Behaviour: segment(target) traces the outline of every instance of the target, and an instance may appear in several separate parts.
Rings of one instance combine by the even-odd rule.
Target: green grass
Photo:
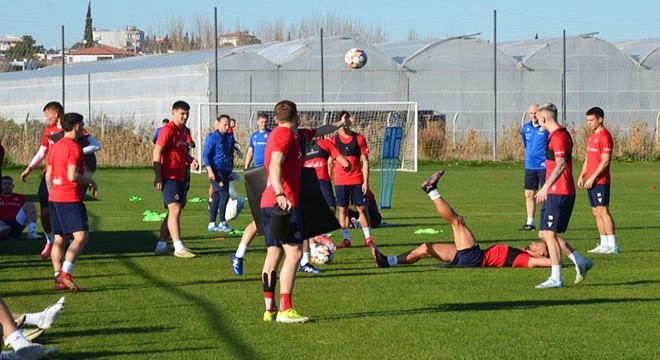
[[[564,277],[568,287],[556,290],[537,290],[533,287],[548,276],[549,269],[450,269],[429,258],[414,265],[387,269],[377,269],[367,249],[359,247],[338,251],[333,264],[322,266],[323,274],[298,276],[293,300],[296,309],[315,320],[305,325],[262,324],[263,302],[259,277],[264,255],[263,238],[257,238],[248,252],[243,277],[231,273],[229,256],[240,241],[236,236],[218,240],[206,233],[207,204],[189,203],[181,221],[185,243],[199,255],[195,260],[152,256],[159,223],[141,222],[143,210],[163,211],[160,194],[152,188],[152,172],[147,169],[100,170],[96,175],[100,187],[99,200],[87,202],[92,230],[90,243],[76,265],[74,276],[86,290],[79,294],[68,294],[66,307],[55,326],[39,340],[45,344],[59,346],[65,359],[226,359],[369,359],[373,358],[522,359],[653,359],[660,353],[658,320],[660,316],[660,245],[658,237],[660,225],[659,163],[618,163],[613,166],[612,213],[617,223],[621,254],[614,256],[590,256],[596,265],[582,285],[572,286],[574,270],[565,259]],[[444,197],[464,216],[483,246],[499,241],[521,246],[535,239],[536,233],[518,231],[525,219],[521,164],[505,164],[485,167],[450,165],[440,187]],[[436,216],[432,205],[417,185],[439,166],[426,164],[416,173],[398,173],[392,210],[383,210],[384,221],[396,226],[373,230],[375,240],[385,254],[396,254],[425,241],[451,241],[451,228]],[[37,311],[61,296],[52,292],[52,270],[50,262],[38,259],[42,242],[8,241],[0,243],[0,293],[14,311]],[[580,190],[566,239],[584,254],[597,243],[597,233],[585,193]],[[207,181],[201,176],[195,176],[190,197],[206,197]],[[30,194],[37,190],[38,176],[32,176],[26,184],[18,183],[15,191]],[[430,227],[444,231],[439,236],[413,235],[415,229]],[[247,210],[231,225],[240,229],[249,222]],[[145,202],[128,202],[130,195],[144,196]],[[378,188],[378,173],[373,174],[372,187]],[[363,235],[354,230],[353,237],[360,244]],[[17,178],[19,170],[4,170]]]

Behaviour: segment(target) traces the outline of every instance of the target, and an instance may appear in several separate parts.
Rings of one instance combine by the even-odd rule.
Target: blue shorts
[[[38,196],[41,208],[47,208],[49,207],[49,203],[48,199],[49,195],[47,187],[45,180],[45,176],[42,176],[39,187],[38,192]]]
[[[72,202],[68,203],[62,202],[49,202],[49,207],[52,227],[52,231],[54,234],[67,235],[80,231],[89,231],[87,212],[83,202]]]
[[[453,260],[450,265],[458,267],[472,268],[477,267],[481,267],[484,257],[483,252],[478,245],[475,245],[470,248],[458,250]]]
[[[302,244],[304,239],[302,217],[300,208],[294,207],[291,213],[291,218],[289,228],[289,235],[287,239],[273,239],[270,234],[271,214],[272,208],[261,208],[264,228],[265,245],[268,247],[275,246],[280,247],[284,244]]]
[[[587,190],[588,195],[590,204],[592,208],[600,206],[609,206],[610,200],[610,184],[595,184],[592,188]]]
[[[541,209],[540,226],[540,230],[550,230],[560,234],[567,230],[575,200],[575,195],[566,195],[548,194],[547,199],[543,204]]]
[[[525,169],[524,182],[524,190],[537,190],[544,185],[545,181],[546,173],[546,169],[540,170],[533,170]]]
[[[10,226],[11,230],[8,234],[4,236],[0,236],[0,239],[15,239],[21,237],[23,231],[25,227],[25,226],[20,224],[14,219],[7,221],[3,221],[5,224]]]
[[[319,185],[323,196],[325,200],[329,207],[336,207],[336,203],[335,198],[333,191],[331,182],[327,180],[319,180]]]
[[[227,171],[217,170],[213,169],[216,181],[210,181],[213,192],[229,192],[229,183],[230,179],[231,171]]]
[[[174,179],[169,179],[171,180],[167,180],[163,183],[162,194],[163,192],[164,203],[165,209],[171,203],[177,203],[181,204],[182,208],[185,207],[186,201],[186,195],[185,186],[184,182],[179,181]]]
[[[363,206],[366,204],[366,200],[365,196],[362,192],[362,187],[361,183],[356,185],[335,185],[336,197],[336,202],[337,206],[342,207],[347,207],[349,204],[349,200],[354,205],[359,206]]]

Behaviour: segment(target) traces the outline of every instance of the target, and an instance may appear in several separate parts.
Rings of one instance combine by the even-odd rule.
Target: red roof
[[[92,47],[79,49],[74,51],[70,51],[70,55],[108,55],[129,56],[136,56],[136,54],[132,52],[125,50],[112,47],[105,45],[98,45]]]

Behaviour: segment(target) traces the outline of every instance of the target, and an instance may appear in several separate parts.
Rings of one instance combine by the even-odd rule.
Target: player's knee
[[[466,226],[465,222],[463,217],[457,214],[454,214],[452,219],[451,221],[452,225],[457,226]]]
[[[427,255],[431,253],[432,244],[428,243],[423,243],[420,247],[423,253],[422,255],[426,256]]]

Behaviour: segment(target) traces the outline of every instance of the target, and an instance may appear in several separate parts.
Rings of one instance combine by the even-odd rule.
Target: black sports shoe
[[[527,231],[531,231],[536,229],[534,224],[529,225],[531,224],[525,224],[522,228],[522,230]]]
[[[385,268],[390,267],[386,256],[381,253],[376,247],[373,247],[372,250],[373,255],[376,261],[377,266],[380,268]]]
[[[445,170],[440,170],[436,172],[435,172],[430,178],[421,184],[421,187],[427,194],[433,190],[437,189],[437,184],[440,179],[444,174]]]

